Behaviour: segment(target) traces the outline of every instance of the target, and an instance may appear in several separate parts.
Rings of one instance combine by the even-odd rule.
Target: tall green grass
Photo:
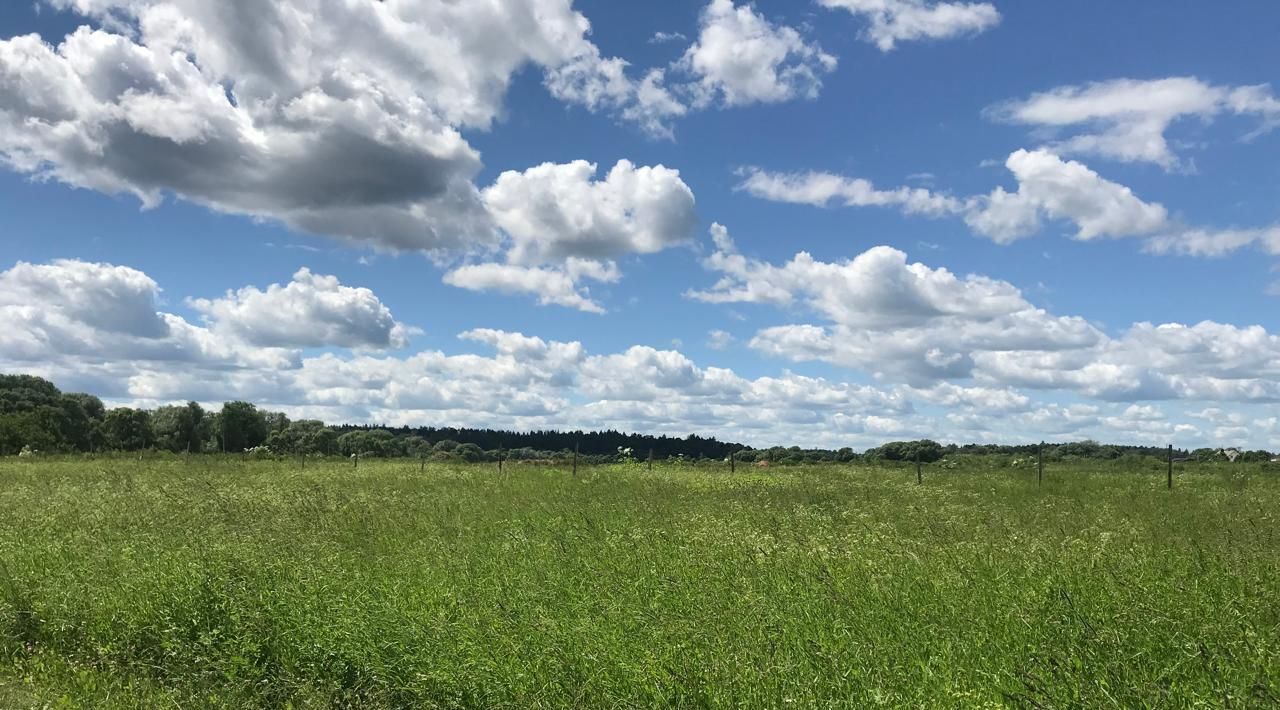
[[[927,471],[919,486],[913,468],[835,467],[721,469],[635,466],[584,467],[577,478],[561,467],[427,465],[402,461],[306,463],[195,457],[184,460],[2,460],[0,468],[0,705],[91,707],[977,707],[1254,707],[1280,704],[1280,477],[1259,467],[1181,473],[1171,493],[1159,464],[1128,472],[1055,464],[1037,487],[1034,469]]]

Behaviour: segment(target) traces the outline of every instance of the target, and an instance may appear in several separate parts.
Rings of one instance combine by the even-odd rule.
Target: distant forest
[[[122,407],[109,409],[93,394],[65,393],[45,379],[29,375],[0,375],[0,455],[157,450],[178,453],[244,453],[287,456],[325,455],[422,458],[471,461],[556,459],[578,453],[587,463],[646,458],[724,459],[733,454],[742,462],[767,461],[774,463],[850,462],[861,459],[934,462],[954,454],[1034,456],[1039,445],[945,445],[929,440],[891,442],[859,453],[848,447],[833,450],[778,447],[763,449],[691,434],[683,438],[607,431],[499,431],[490,429],[332,425],[316,420],[292,420],[283,413],[267,411],[243,400],[228,402],[215,412],[193,402],[150,410]],[[1158,447],[1111,445],[1085,441],[1046,445],[1043,455],[1050,460],[1072,458],[1115,459],[1127,456],[1166,456],[1168,450]],[[1177,457],[1211,461],[1224,457],[1219,449],[1176,450]],[[1237,461],[1271,460],[1268,451],[1242,452]]]

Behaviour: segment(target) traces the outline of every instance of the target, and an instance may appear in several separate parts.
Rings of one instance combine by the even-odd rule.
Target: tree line
[[[504,458],[548,459],[575,451],[586,457],[648,456],[651,450],[655,458],[723,458],[747,446],[692,434],[684,438],[621,433],[616,431],[540,431],[518,432],[466,428],[410,427],[391,428],[348,425],[331,426],[319,420],[292,420],[283,413],[261,409],[246,401],[225,402],[219,410],[207,410],[194,401],[150,410],[126,407],[107,409],[96,395],[62,392],[52,383],[36,376],[0,374],[0,455],[16,455],[23,451],[55,453],[160,450],[182,453],[199,453],[260,451],[283,455],[353,455],[383,457],[430,457],[477,461]]]
[[[760,449],[692,434],[685,437],[655,436],[614,431],[504,431],[474,428],[331,426],[319,420],[292,420],[283,413],[268,411],[244,401],[225,402],[219,410],[207,410],[195,401],[151,410],[123,407],[108,409],[98,397],[83,393],[64,393],[51,382],[33,375],[0,375],[0,455],[40,452],[57,453],[159,450],[177,453],[256,452],[290,456],[325,455],[427,458],[472,461],[505,459],[528,460],[558,458],[576,453],[589,462],[624,458],[691,459],[725,459],[732,455],[745,464],[760,461],[789,464],[877,460],[931,463],[959,455],[1036,456],[1040,445],[941,444],[931,440],[889,442],[859,454],[849,447],[837,449],[778,447]],[[1166,456],[1167,448],[1115,445],[1082,441],[1043,446],[1045,460],[1117,459],[1129,456]],[[1178,458],[1206,461],[1224,459],[1222,449],[1176,450]],[[1264,451],[1241,452],[1236,461],[1270,461],[1271,454]]]

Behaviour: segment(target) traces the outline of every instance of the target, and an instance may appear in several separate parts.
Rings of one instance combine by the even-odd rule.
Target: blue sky
[[[630,3],[504,0],[455,6],[438,0],[230,2],[214,6],[192,0],[45,0],[0,6],[0,370],[34,372],[126,405],[244,397],[297,416],[373,423],[602,428],[716,434],[755,444],[867,445],[916,435],[957,442],[1077,439],[1280,448],[1280,174],[1280,101],[1274,90],[1279,10],[1262,3],[961,3],[891,0]]]

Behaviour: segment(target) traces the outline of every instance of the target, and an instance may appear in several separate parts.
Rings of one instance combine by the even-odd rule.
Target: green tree
[[[890,442],[866,452],[867,458],[897,461],[915,461],[918,455],[920,462],[931,463],[939,460],[945,455],[945,449],[937,442],[925,439],[925,440]]]
[[[152,422],[157,446],[175,452],[199,452],[203,449],[205,412],[197,402],[189,402],[185,405],[160,407],[153,413]]]
[[[468,462],[477,462],[485,459],[485,453],[478,445],[471,443],[466,443],[458,446],[453,452],[454,455]]]
[[[50,382],[41,378],[29,375],[0,375],[0,414],[4,414],[29,411],[42,404],[52,405],[60,398],[62,393]]]
[[[307,452],[328,455],[334,454],[338,452],[338,447],[337,445],[338,433],[331,428],[323,427],[314,432],[309,439]]]
[[[124,451],[137,451],[151,447],[154,443],[154,433],[151,426],[151,414],[145,410],[124,407],[108,411],[101,425],[108,446],[113,449]]]
[[[1212,448],[1197,448],[1189,454],[1191,458],[1198,462],[1210,462],[1224,459],[1220,449]]]
[[[103,407],[100,400],[89,395],[63,393],[49,381],[29,375],[0,375],[0,417],[6,417],[0,450],[7,451],[16,445],[18,450],[25,446],[41,450],[82,451],[91,449],[96,421],[101,419]]]
[[[430,444],[420,436],[416,435],[410,435],[403,438],[401,442],[405,455],[415,458],[429,455],[432,451]]]
[[[381,429],[373,430],[355,430],[345,433],[338,437],[337,444],[340,452],[344,455],[376,456],[380,457],[394,454],[394,447],[395,437],[391,432]]]
[[[1058,446],[1057,451],[1061,457],[1066,459],[1075,458],[1110,458],[1108,448],[1101,445],[1097,442],[1092,440],[1084,440],[1082,441],[1065,443]]]
[[[322,422],[317,420],[300,420],[289,423],[283,430],[274,431],[268,436],[267,445],[274,451],[294,455],[323,454],[335,453],[337,435]]]
[[[67,393],[62,397],[78,402],[83,410],[90,419],[96,422],[102,421],[105,417],[106,409],[102,401],[96,396],[85,393]]]
[[[285,431],[290,426],[290,420],[284,413],[280,412],[263,411],[262,415],[268,434]]]
[[[446,439],[438,442],[432,447],[433,451],[436,452],[451,453],[461,445],[456,441]]]
[[[224,403],[219,416],[217,433],[220,447],[227,452],[238,453],[265,443],[268,435],[267,424],[261,412],[251,403],[240,401]]]
[[[83,407],[81,399],[70,395],[61,395],[57,407],[61,412],[58,418],[58,425],[62,448],[69,450],[86,451],[90,449],[95,422],[90,418]]]
[[[60,440],[56,430],[56,424],[49,423],[49,413],[33,411],[0,415],[0,454],[5,455],[17,454],[26,446],[39,451],[53,451],[59,448]]]

